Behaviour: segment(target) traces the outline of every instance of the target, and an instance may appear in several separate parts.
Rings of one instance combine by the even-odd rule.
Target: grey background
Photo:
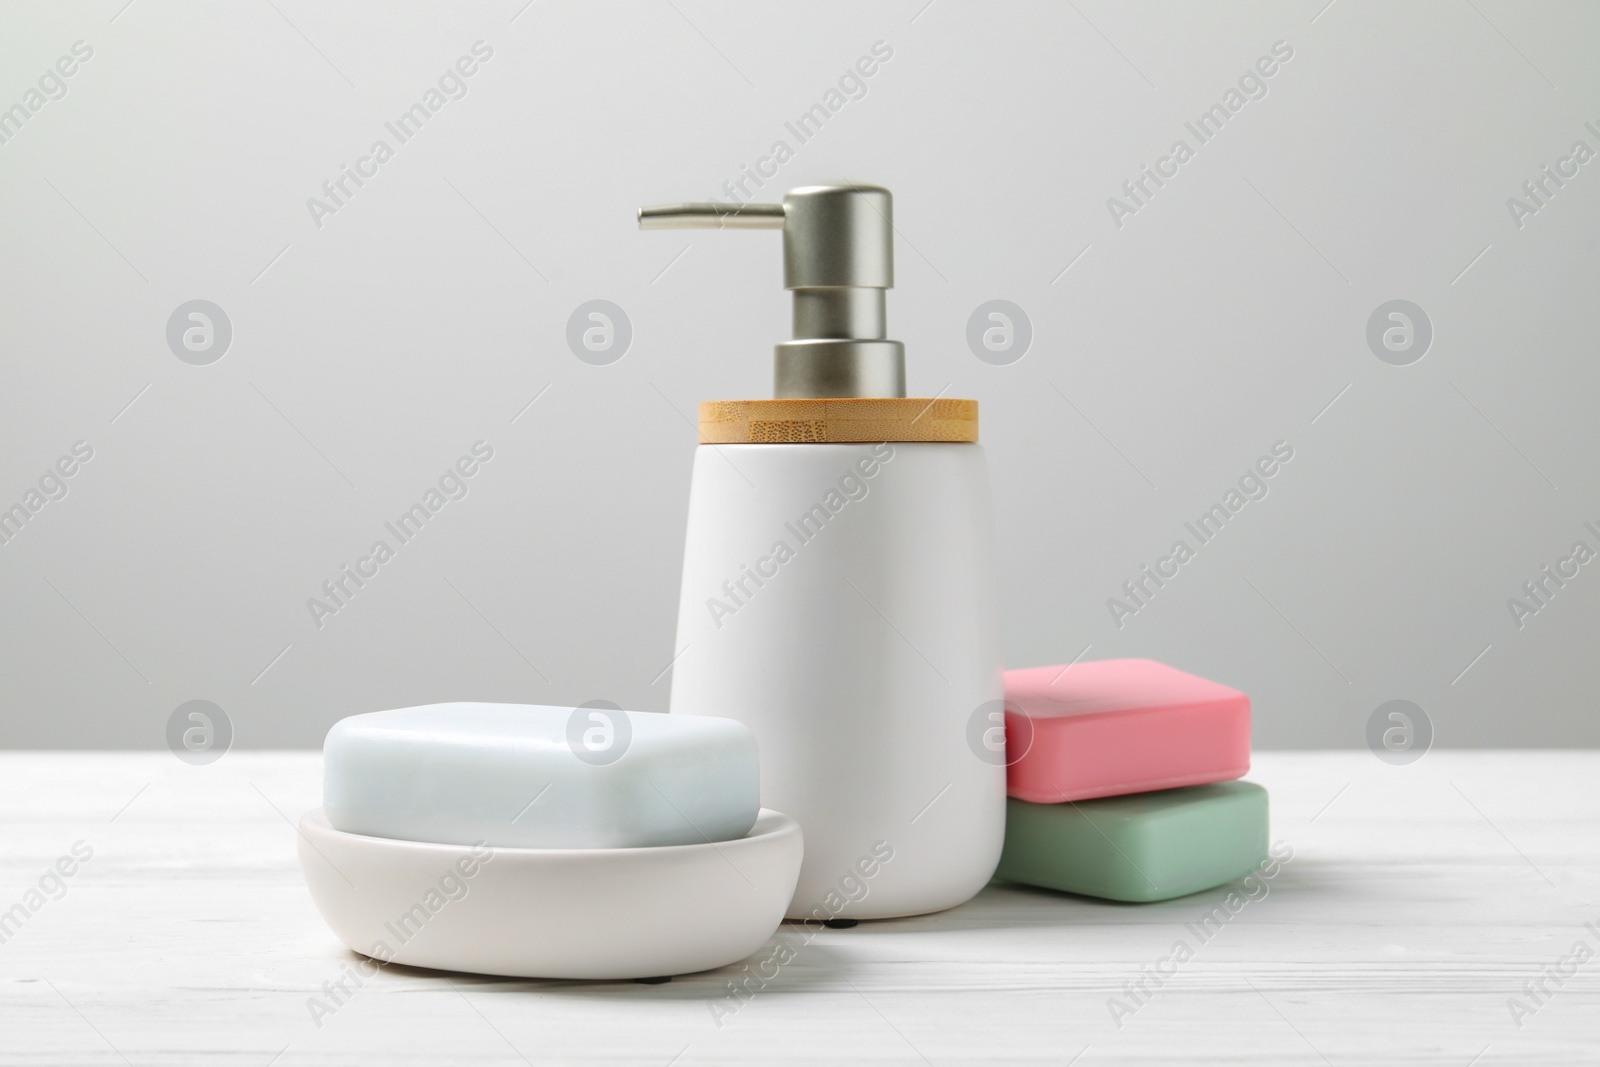
[[[113,1],[7,7],[0,19],[0,107],[12,104],[80,38],[95,54],[0,152],[0,504],[12,505],[80,438],[95,455],[0,554],[0,744],[17,747],[161,747],[172,710],[197,698],[226,708],[239,746],[313,746],[343,714],[455,698],[666,708],[696,401],[769,395],[771,345],[788,334],[776,234],[637,232],[638,204],[710,196],[762,154],[879,39],[894,55],[762,192],[847,176],[893,189],[899,238],[890,334],[906,342],[913,394],[977,397],[999,510],[1008,663],[1015,666],[1121,656],[1152,656],[1249,691],[1259,746],[1362,747],[1369,714],[1391,698],[1417,702],[1444,746],[1595,745],[1600,564],[1587,566],[1519,631],[1505,601],[1600,521],[1596,350],[1600,161],[1591,162],[1519,229],[1505,201],[1600,122],[1600,8],[1580,3],[962,4],[787,7],[692,2],[431,5]],[[305,603],[479,439],[496,451],[456,500],[320,630]],[[1280,439],[1295,457],[1149,605],[1117,629],[1106,603]],[[305,204],[480,39],[494,58],[320,230]],[[1105,204],[1280,39],[1294,58],[1120,230]],[[1394,298],[1415,301],[1433,321],[1432,350],[1410,367],[1381,363],[1364,340],[1369,313]],[[620,304],[634,328],[626,357],[606,367],[582,363],[565,345],[567,316],[593,298]],[[993,298],[1024,307],[1034,330],[1030,352],[1006,367],[979,361],[965,344],[968,315]],[[231,349],[208,367],[181,362],[166,346],[167,317],[191,299],[214,300],[232,319]]]

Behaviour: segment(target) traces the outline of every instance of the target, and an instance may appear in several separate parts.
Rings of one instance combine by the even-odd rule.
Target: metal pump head
[[[793,340],[776,345],[774,396],[780,398],[905,397],[904,346],[887,338],[885,291],[893,285],[892,194],[883,187],[848,183],[802,187],[787,193],[782,204],[685,203],[640,208],[639,228],[778,229],[783,230],[785,287],[793,292]]]

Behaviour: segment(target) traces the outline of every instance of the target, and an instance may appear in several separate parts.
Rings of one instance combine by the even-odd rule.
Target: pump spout
[[[731,205],[712,202],[690,202],[641,207],[637,213],[640,230],[669,229],[713,229],[732,228],[755,229],[783,229],[785,224],[785,210],[782,204],[753,203],[741,205]]]
[[[885,291],[893,286],[892,194],[880,186],[844,183],[797,188],[787,193],[782,204],[683,203],[640,208],[639,228],[782,229],[785,287],[793,292],[793,340],[775,346],[775,397],[785,399],[905,396],[904,348],[900,342],[887,339]]]

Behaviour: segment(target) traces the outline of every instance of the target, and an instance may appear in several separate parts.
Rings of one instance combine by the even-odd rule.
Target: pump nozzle
[[[639,225],[642,230],[663,229],[710,228],[783,229],[785,221],[785,210],[782,204],[745,204],[737,207],[713,202],[692,202],[641,207],[638,212]]]
[[[794,292],[793,340],[776,345],[775,394],[778,399],[852,397],[905,397],[904,348],[900,342],[886,339],[885,291],[893,285],[892,242],[892,196],[887,189],[871,185],[841,184],[805,187],[789,191],[782,204],[688,203],[641,208],[638,214],[641,229],[684,228],[782,229],[784,234],[785,287]]]

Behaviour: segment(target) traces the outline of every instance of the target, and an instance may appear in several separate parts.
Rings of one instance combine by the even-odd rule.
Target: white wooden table
[[[189,767],[166,754],[0,753],[0,910],[19,902],[78,841],[94,853],[58,886],[47,877],[42,905],[0,946],[0,1064],[622,1063],[641,1064],[877,1062],[919,1064],[1297,1063],[1600,1064],[1600,752],[1431,753],[1411,767],[1386,766],[1368,753],[1258,754],[1252,777],[1272,792],[1273,835],[1295,851],[1264,897],[1249,902],[1205,941],[1188,926],[1227,897],[1227,887],[1158,905],[1118,905],[996,884],[965,906],[940,915],[824,931],[763,990],[717,1025],[711,1005],[725,995],[732,968],[657,985],[496,980],[390,967],[351,991],[333,1013],[316,1020],[307,1004],[356,961],[323,926],[299,877],[292,821],[320,801],[318,754],[231,752],[209,767]],[[1182,939],[1193,954],[1138,1004],[1122,990],[1173,954]],[[1596,958],[1559,965],[1581,940]],[[1109,996],[1135,1010],[1114,1021]],[[1540,998],[1522,987],[1548,973]],[[1513,1019],[1511,997],[1529,1009]]]

